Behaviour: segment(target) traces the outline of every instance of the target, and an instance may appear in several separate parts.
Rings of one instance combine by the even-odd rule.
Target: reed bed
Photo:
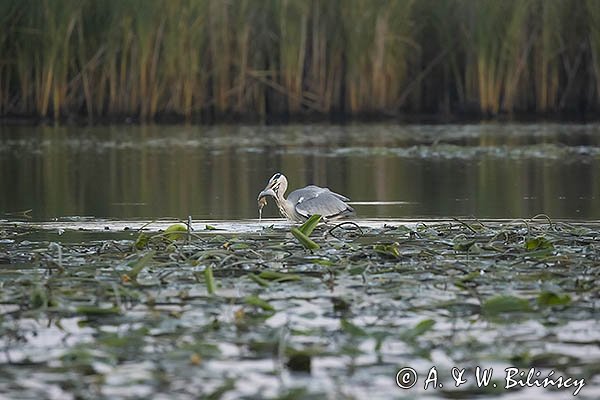
[[[401,115],[408,113],[472,114],[491,115],[518,113],[597,112],[600,108],[600,3],[595,0],[523,0],[483,1],[453,0],[280,0],[172,0],[105,0],[5,0],[0,5],[0,115],[38,116],[58,119],[74,115],[95,118],[130,116],[147,122],[161,116],[208,120],[242,117],[259,120],[312,115],[322,116]]]

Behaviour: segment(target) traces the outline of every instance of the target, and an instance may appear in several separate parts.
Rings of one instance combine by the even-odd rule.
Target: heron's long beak
[[[267,188],[260,192],[257,199],[259,200],[263,197],[269,196],[276,197],[276,194],[272,188]]]

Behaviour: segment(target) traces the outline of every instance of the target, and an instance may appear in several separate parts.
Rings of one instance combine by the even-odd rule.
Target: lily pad
[[[508,313],[521,312],[527,312],[532,311],[528,300],[519,297],[508,295],[499,295],[488,299],[482,304],[482,312],[486,315],[491,316],[495,316]]]

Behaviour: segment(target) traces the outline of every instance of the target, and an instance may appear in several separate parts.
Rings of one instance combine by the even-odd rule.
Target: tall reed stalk
[[[589,35],[590,61],[590,67],[591,77],[595,85],[595,88],[590,97],[595,110],[600,106],[600,96],[597,94],[600,93],[600,3],[593,0],[586,0],[585,5],[585,11],[588,17]]]
[[[467,111],[488,114],[523,112],[600,111],[600,7],[597,0],[244,0],[2,0],[0,10],[0,115],[36,115],[53,119],[75,114],[89,118],[133,116],[147,122],[163,115],[176,115],[188,120],[239,116],[264,120],[271,117],[313,115],[399,115],[409,112],[440,112]]]

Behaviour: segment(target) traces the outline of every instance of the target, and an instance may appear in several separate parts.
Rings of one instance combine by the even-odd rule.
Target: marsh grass
[[[159,115],[211,118],[236,115],[264,119],[270,116],[396,114],[407,112],[439,112],[472,111],[491,115],[516,112],[597,111],[600,104],[600,8],[596,1],[558,0],[489,1],[339,0],[226,1],[214,0],[138,1],[7,0],[0,3],[0,113],[58,118],[69,115],[86,115],[90,118],[126,115],[149,121]]]

